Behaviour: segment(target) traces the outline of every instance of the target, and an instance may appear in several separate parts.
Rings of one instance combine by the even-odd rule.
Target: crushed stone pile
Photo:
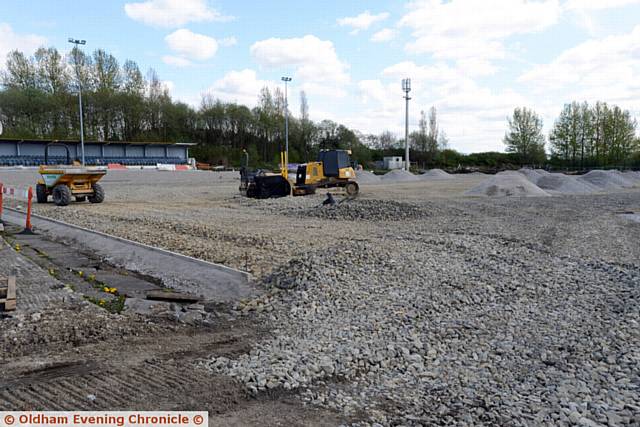
[[[592,185],[601,190],[619,190],[634,187],[635,183],[627,178],[620,171],[606,170],[593,170],[584,175],[580,176],[578,180]]]
[[[361,170],[363,171],[356,171],[356,181],[361,184],[373,184],[380,183],[381,181],[381,177],[369,171]]]
[[[531,182],[524,176],[517,172],[502,172],[486,180],[477,186],[465,192],[465,195],[470,196],[505,197],[532,197],[549,196],[549,194]]]
[[[621,266],[586,260],[552,257],[521,244],[487,236],[433,234],[412,230],[409,239],[392,238],[383,246],[371,242],[353,241],[305,254],[283,266],[265,280],[266,295],[238,304],[235,310],[270,324],[274,331],[247,354],[231,357],[212,356],[202,363],[213,372],[234,377],[252,393],[298,389],[305,402],[334,410],[347,416],[365,412],[368,425],[509,425],[526,414],[532,425],[575,425],[581,418],[586,426],[616,418],[616,425],[630,425],[637,415],[637,384],[619,379],[637,377],[638,357],[633,352],[638,342],[639,306],[628,301],[639,296],[637,266]],[[587,394],[597,404],[581,403]]]
[[[631,181],[633,181],[639,184],[640,184],[640,171],[628,171],[623,173],[623,176],[627,179]]]
[[[393,170],[381,177],[383,183],[413,182],[418,181],[421,179],[412,173],[404,170],[399,169],[397,170]]]
[[[287,212],[287,214],[302,217],[309,217],[326,219],[331,220],[370,221],[395,221],[419,219],[426,218],[432,216],[434,210],[403,202],[355,199],[355,200],[346,201],[332,206],[317,206],[301,210],[295,210]]]
[[[537,185],[540,178],[544,175],[539,172],[539,171],[527,168],[521,168],[518,172],[525,176],[532,183]]]
[[[431,169],[420,175],[418,177],[423,180],[433,180],[452,179],[456,177],[440,169]]]
[[[588,182],[582,181],[576,177],[558,173],[550,173],[552,174],[542,175],[537,181],[538,187],[550,192],[565,194],[590,194],[598,191],[598,188]]]

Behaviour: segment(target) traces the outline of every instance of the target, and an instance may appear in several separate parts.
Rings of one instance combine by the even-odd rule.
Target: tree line
[[[192,142],[198,145],[190,152],[200,161],[216,164],[240,165],[246,149],[252,166],[271,166],[277,164],[284,142],[285,99],[281,89],[262,88],[254,108],[219,100],[212,94],[203,95],[197,108],[172,99],[168,90],[152,68],[144,74],[134,60],[128,60],[121,64],[114,56],[100,48],[89,54],[75,47],[66,57],[54,48],[39,48],[31,57],[17,51],[8,53],[5,70],[0,76],[0,121],[4,126],[3,137],[78,140],[79,136],[78,90],[82,89],[86,140],[105,141],[129,141]],[[557,166],[578,167],[640,165],[638,140],[635,134],[636,122],[627,111],[600,102],[593,106],[574,102],[564,107],[549,137],[548,157],[540,118],[534,111],[519,107],[508,120],[505,138],[508,153],[480,153],[465,155],[448,148],[448,138],[440,125],[435,107],[420,112],[419,128],[409,135],[412,162],[419,168],[471,166],[475,165],[496,168],[513,165],[550,163]],[[366,166],[388,155],[403,155],[404,140],[387,131],[378,135],[362,133],[330,120],[314,121],[310,119],[310,105],[303,90],[299,95],[299,110],[296,115],[289,111],[289,131],[290,161],[301,162],[315,159],[319,149],[351,149],[355,160]]]
[[[252,165],[276,164],[284,142],[285,99],[281,89],[263,88],[258,96],[257,106],[252,108],[234,103],[224,102],[210,95],[204,95],[198,108],[173,100],[153,68],[144,75],[135,61],[127,60],[122,64],[112,55],[99,48],[89,55],[75,47],[66,58],[54,48],[39,48],[31,58],[18,51],[9,52],[5,70],[0,77],[0,120],[4,126],[4,137],[15,138],[66,139],[79,140],[79,114],[78,89],[82,90],[85,140],[104,141],[133,141],[194,142],[198,144],[192,152],[198,160],[215,164],[226,163],[238,164],[243,157],[243,149],[248,151]],[[370,149],[361,142],[365,138],[343,125],[329,120],[314,122],[309,117],[309,105],[305,92],[300,92],[300,117],[289,116],[290,160],[294,162],[314,159],[318,150],[336,148],[351,149],[359,160],[364,163],[371,160]]]
[[[508,120],[508,130],[504,138],[508,152],[515,154],[521,164],[540,165],[547,163],[557,167],[580,169],[599,167],[615,167],[619,168],[640,167],[640,140],[636,134],[637,122],[628,111],[614,105],[610,106],[605,102],[597,102],[592,106],[587,103],[573,102],[565,105],[555,122],[548,138],[550,156],[545,153],[546,138],[543,134],[543,120],[532,110],[525,108],[516,108],[512,116]]]

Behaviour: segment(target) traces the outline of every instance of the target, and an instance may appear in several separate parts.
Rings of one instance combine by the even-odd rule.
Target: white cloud
[[[574,100],[583,100],[592,101],[601,100],[619,104],[634,111],[638,110],[637,101],[640,97],[640,31],[639,24],[630,33],[589,40],[565,51],[549,63],[535,66],[518,78],[518,82],[530,87],[533,92],[543,94],[547,97],[554,96],[562,103]]]
[[[36,49],[47,44],[47,38],[33,34],[19,34],[14,32],[12,26],[6,23],[0,23],[0,68],[4,68],[6,61],[6,57],[8,53],[14,50],[18,50],[22,52],[26,55],[30,55],[34,53]]]
[[[396,31],[392,29],[388,28],[385,28],[373,34],[371,38],[371,41],[376,42],[385,42],[393,40],[396,36]]]
[[[502,138],[506,128],[506,119],[516,106],[531,106],[527,98],[511,90],[495,91],[481,87],[468,80],[462,84],[435,91],[425,90],[412,92],[413,99],[410,103],[410,132],[417,128],[421,110],[426,111],[433,105],[437,108],[440,129],[446,133],[451,142],[452,147],[463,152],[503,151]],[[389,130],[402,137],[404,130],[404,101],[398,84],[386,85],[378,80],[360,81],[359,86],[362,95],[363,107],[357,116],[345,117],[345,122],[365,132],[376,133]]]
[[[192,65],[192,62],[182,57],[174,56],[170,55],[166,55],[162,57],[162,60],[165,64],[178,67],[187,67]]]
[[[245,69],[240,71],[230,71],[212,85],[206,92],[216,98],[230,102],[236,102],[240,104],[251,106],[256,106],[259,94],[262,88],[267,87],[274,90],[278,83],[259,79],[255,70],[249,69]]]
[[[164,37],[170,49],[179,54],[180,56],[197,60],[204,60],[212,58],[216,53],[218,49],[218,43],[214,38],[200,34],[194,33],[186,29],[180,29]]]
[[[232,36],[233,37],[228,37],[218,40],[220,46],[227,47],[231,47],[236,45],[237,44],[237,40],[236,38]]]
[[[381,81],[376,79],[377,80],[364,80],[359,82],[358,86],[363,104],[373,104],[377,103],[384,107],[388,104],[388,102],[391,97],[389,87],[385,87]],[[401,92],[397,91],[397,94]]]
[[[380,22],[385,20],[389,17],[389,13],[384,12],[382,13],[373,15],[368,10],[358,15],[353,17],[347,17],[338,19],[337,22],[340,26],[347,26],[353,28],[352,34],[357,34],[359,31],[368,29],[372,25],[377,22]]]
[[[384,76],[391,77],[398,79],[409,77],[415,80],[427,82],[431,81],[442,81],[454,79],[456,80],[461,77],[459,70],[453,68],[442,62],[426,66],[420,66],[411,61],[405,61],[390,66],[384,69],[382,73]]]
[[[170,94],[174,91],[175,87],[175,83],[172,81],[168,80],[164,80],[162,81],[161,82],[162,85]]]
[[[209,7],[206,0],[149,0],[144,2],[128,3],[124,6],[125,12],[129,18],[152,26],[169,28],[182,26],[190,22],[206,22],[217,21],[221,22],[233,19],[223,15],[215,9]]]
[[[286,39],[272,38],[254,43],[250,49],[251,54],[260,65],[269,68],[280,68],[295,67],[295,78],[301,83],[321,83],[333,85],[348,84],[349,78],[347,71],[348,66],[339,59],[332,42],[320,39],[312,35],[307,35],[301,38],[294,38]]]
[[[407,51],[413,53],[428,53],[439,59],[452,59],[461,60],[480,59],[487,60],[505,58],[506,52],[504,41],[512,35],[539,32],[556,23],[562,10],[558,0],[531,1],[499,0],[487,0],[480,2],[476,0],[419,0],[409,4],[410,11],[400,20],[400,25],[412,29],[415,39],[406,46]]]
[[[569,10],[600,10],[613,8],[622,7],[635,4],[640,4],[640,0],[568,0],[563,6],[564,9]]]
[[[297,86],[300,90],[304,90],[307,95],[312,95],[316,97],[333,98],[345,98],[348,94],[347,90],[341,85],[336,85],[328,83],[321,83],[309,82],[307,81]]]
[[[619,8],[627,6],[640,4],[640,0],[567,0],[562,6],[564,10],[573,16],[577,25],[585,29],[589,35],[594,36],[602,31],[602,26],[597,18],[605,10]]]

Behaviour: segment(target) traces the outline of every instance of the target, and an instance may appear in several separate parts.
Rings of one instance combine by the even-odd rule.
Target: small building
[[[150,166],[158,164],[187,164],[189,157],[188,148],[196,144],[186,143],[140,142],[103,142],[89,141],[84,143],[85,151],[85,164],[90,165],[106,165],[110,163],[116,163],[128,166]],[[4,139],[0,139],[0,166],[38,166],[45,163],[45,146],[50,145],[47,163],[52,164],[65,163],[67,154],[64,145],[69,149],[71,161],[81,159],[81,143],[76,140]]]
[[[402,157],[400,156],[393,156],[389,157],[384,157],[383,160],[383,165],[384,169],[392,170],[397,169],[403,169],[404,167],[404,162]]]

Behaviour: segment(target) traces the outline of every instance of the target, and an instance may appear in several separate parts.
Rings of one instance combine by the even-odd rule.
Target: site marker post
[[[25,228],[22,233],[25,234],[34,234],[32,230],[31,220],[32,206],[33,194],[33,190],[31,186],[28,188],[27,195],[27,212],[26,219]]]
[[[3,218],[2,220],[3,208],[3,185],[4,184],[0,183],[0,231],[3,231],[4,225]]]

